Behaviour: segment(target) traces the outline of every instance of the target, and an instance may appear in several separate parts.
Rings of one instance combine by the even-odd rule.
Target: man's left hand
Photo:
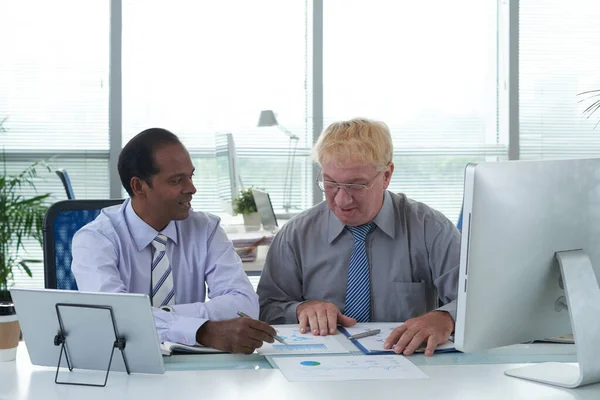
[[[435,349],[438,345],[446,342],[454,329],[454,321],[450,314],[444,311],[433,311],[421,316],[407,320],[404,324],[394,329],[384,343],[384,349],[392,349],[397,354],[411,355],[420,347],[422,343],[426,342],[425,356],[429,356],[433,355]]]

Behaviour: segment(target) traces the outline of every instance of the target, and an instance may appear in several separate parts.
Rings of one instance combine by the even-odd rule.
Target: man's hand
[[[352,318],[343,315],[337,306],[331,303],[317,300],[312,300],[303,303],[298,306],[296,312],[300,327],[300,333],[306,333],[309,325],[313,335],[320,335],[324,336],[328,334],[335,334],[336,332],[338,323],[344,326],[352,326],[356,324],[356,320]]]
[[[255,349],[261,347],[264,342],[273,343],[273,337],[276,333],[275,329],[261,321],[246,317],[220,321],[207,321],[199,328],[196,334],[196,340],[199,344],[211,347],[228,352],[249,354],[253,353]]]
[[[436,346],[446,342],[454,329],[454,321],[448,312],[442,311],[433,311],[422,316],[407,320],[404,324],[393,330],[384,343],[384,349],[393,349],[396,354],[412,355],[417,350],[422,343],[426,342],[425,356],[429,356],[433,355]]]

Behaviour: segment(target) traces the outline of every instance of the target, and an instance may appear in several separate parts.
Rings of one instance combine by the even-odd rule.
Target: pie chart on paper
[[[304,366],[319,366],[320,364],[320,362],[314,361],[301,361],[300,364]]]

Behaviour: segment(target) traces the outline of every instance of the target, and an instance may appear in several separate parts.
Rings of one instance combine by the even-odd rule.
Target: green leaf
[[[16,267],[31,277],[32,272],[29,266],[35,263],[40,263],[42,260],[24,259],[19,255],[26,250],[24,246],[26,240],[32,238],[38,241],[41,246],[43,234],[43,222],[50,198],[50,194],[37,193],[36,184],[42,177],[38,172],[53,172],[51,166],[45,161],[38,161],[17,174],[8,174],[6,166],[6,158],[2,149],[2,156],[0,160],[0,287],[8,287],[14,278],[14,271]],[[32,188],[36,193],[31,196],[24,195],[23,189]],[[3,124],[6,119],[0,119],[0,131],[4,131]]]
[[[32,273],[30,269],[25,262],[26,261],[20,261],[18,264],[21,269],[24,270],[29,277],[32,277]]]
[[[233,210],[234,214],[241,214],[245,215],[250,214],[257,211],[256,205],[254,199],[252,192],[252,188],[248,188],[250,189],[240,191],[239,197],[233,200],[232,204],[233,206]]]

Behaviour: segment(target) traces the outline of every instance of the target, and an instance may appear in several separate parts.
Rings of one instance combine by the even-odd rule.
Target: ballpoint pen
[[[381,330],[379,329],[372,329],[374,330],[370,330],[360,333],[349,336],[348,339],[358,339],[367,337],[375,335],[381,332]]]
[[[279,342],[285,345],[288,345],[286,341],[277,335],[274,335],[273,338]],[[244,317],[251,318],[250,316],[241,311],[237,311],[239,312],[237,313],[240,317]]]

